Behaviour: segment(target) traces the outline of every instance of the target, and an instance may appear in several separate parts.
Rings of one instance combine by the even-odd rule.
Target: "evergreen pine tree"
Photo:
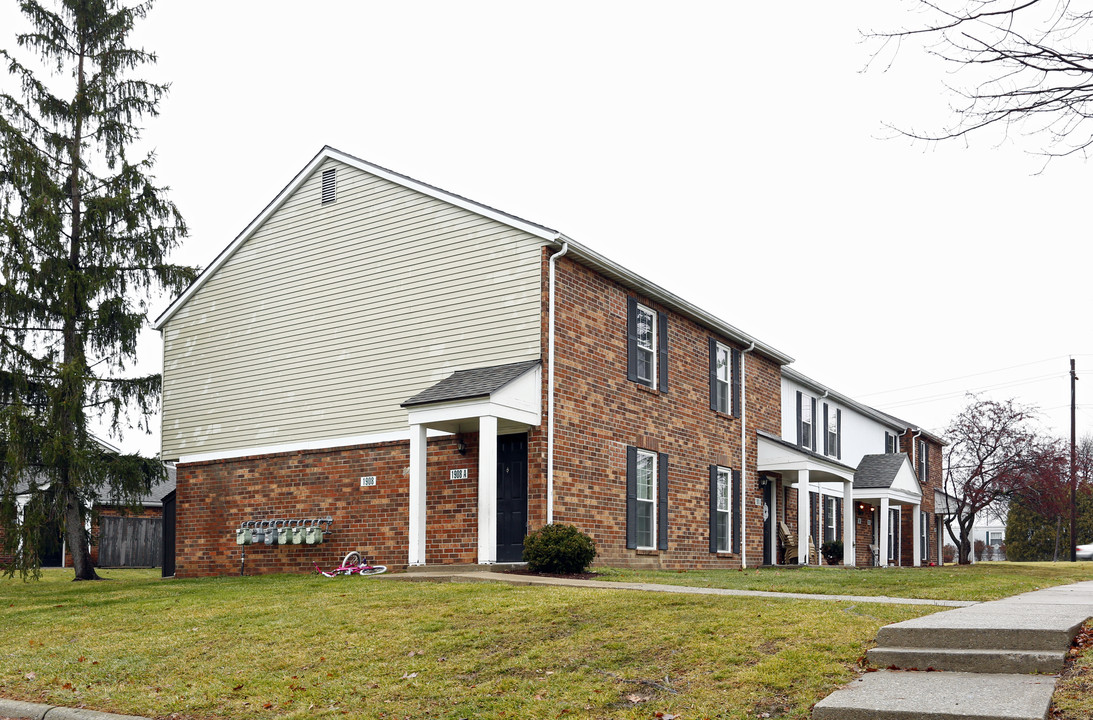
[[[147,14],[150,2],[126,8],[116,0],[57,0],[50,8],[35,0],[20,1],[31,30],[15,37],[20,50],[41,61],[44,72],[3,49],[0,55],[19,91],[0,94],[0,477],[0,527],[4,532],[5,572],[38,573],[37,548],[50,528],[62,523],[77,580],[97,578],[88,553],[87,514],[97,496],[105,491],[122,503],[132,502],[164,473],[159,461],[109,451],[88,432],[89,415],[106,419],[117,432],[135,410],[142,429],[158,407],[159,375],[133,376],[138,335],[147,321],[148,304],[162,292],[178,293],[194,278],[194,270],[167,262],[167,255],[186,233],[181,216],[152,176],[153,155],[130,158],[129,150],[139,138],[141,118],[155,115],[168,86],[129,77],[131,71],[156,60],[153,54],[126,45],[135,22]],[[16,496],[34,498],[21,508]]]

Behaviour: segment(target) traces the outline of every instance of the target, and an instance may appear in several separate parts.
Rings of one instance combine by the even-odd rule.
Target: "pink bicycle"
[[[324,571],[317,564],[315,567],[317,572],[326,577],[335,577],[341,575],[355,575],[366,576],[382,574],[387,570],[386,566],[380,565],[372,565],[356,551],[350,551],[342,561],[341,566],[330,571]]]

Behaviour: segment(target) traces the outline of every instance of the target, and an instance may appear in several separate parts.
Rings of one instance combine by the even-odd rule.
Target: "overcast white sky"
[[[794,368],[844,393],[920,425],[939,431],[962,405],[965,390],[1037,404],[1059,436],[1069,434],[1069,355],[1078,363],[1079,435],[1093,430],[1093,338],[1087,330],[1093,248],[1085,229],[1092,166],[1076,159],[1052,164],[1045,174],[1028,141],[984,136],[935,148],[892,137],[884,123],[935,129],[951,118],[946,84],[963,81],[907,45],[886,73],[887,56],[863,73],[875,46],[861,42],[860,31],[915,23],[909,4],[888,0],[772,3],[512,2],[323,3],[190,0],[158,3],[138,30],[135,41],[159,53],[159,62],[142,76],[173,83],[159,118],[147,120],[145,138],[157,149],[159,181],[168,185],[192,232],[177,260],[206,266],[325,144],[535,222],[555,228],[796,358]],[[0,46],[11,47],[17,15],[11,2],[0,5]],[[129,436],[123,446],[155,452],[159,439]],[[160,366],[158,337],[147,344],[146,366]]]

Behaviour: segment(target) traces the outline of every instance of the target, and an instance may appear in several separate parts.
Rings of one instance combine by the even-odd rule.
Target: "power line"
[[[976,388],[964,389],[928,396],[921,396],[914,399],[894,402],[884,404],[888,408],[897,408],[923,404],[940,400],[950,399],[968,394],[1016,387],[1057,379],[1061,377],[1057,372],[1053,374],[995,384]]]
[[[946,383],[969,378],[996,373],[1019,368],[1056,361],[1064,356],[1056,356],[1041,360],[990,370],[939,380],[887,390],[861,394],[856,394],[855,397],[861,398],[893,393],[911,389]]]

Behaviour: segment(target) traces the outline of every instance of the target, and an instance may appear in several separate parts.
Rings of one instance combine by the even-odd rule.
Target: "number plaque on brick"
[[[377,476],[366,476],[365,477],[361,477],[360,481],[361,487],[372,487],[376,486],[377,482]]]
[[[450,471],[450,480],[459,480],[468,479],[469,475],[469,471],[466,469],[456,469]]]

